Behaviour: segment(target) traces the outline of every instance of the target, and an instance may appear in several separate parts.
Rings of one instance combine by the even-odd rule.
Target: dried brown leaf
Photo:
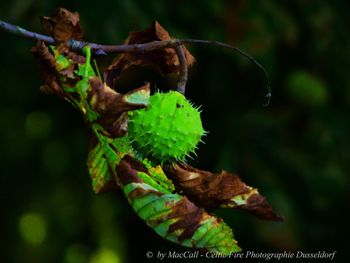
[[[89,80],[90,88],[88,91],[88,95],[87,100],[92,109],[100,114],[98,122],[105,130],[108,134],[105,135],[116,137],[124,136],[127,132],[127,112],[130,111],[146,107],[150,93],[150,86],[148,82],[146,84],[125,94],[121,94],[112,89],[104,83],[102,83],[98,77],[91,77]],[[143,100],[138,101],[134,101],[129,98],[136,94],[139,97],[143,97]]]
[[[64,43],[70,39],[83,40],[83,31],[80,25],[80,17],[79,13],[75,12],[73,13],[68,10],[64,8],[58,8],[55,13],[53,17],[45,16],[41,18],[42,26],[45,34],[49,35],[53,37],[57,43]]]
[[[110,86],[114,86],[115,80],[119,78],[122,72],[133,65],[152,65],[157,67],[162,74],[174,73],[178,73],[180,69],[179,64],[179,60],[175,51],[173,48],[166,48],[140,54],[134,53],[127,53],[123,54],[108,67],[104,73],[105,82]],[[131,32],[124,44],[138,44],[156,41],[170,40],[171,38],[168,32],[156,21],[154,21],[151,26],[151,27],[143,31]],[[185,47],[185,54],[188,66],[191,66],[195,62],[194,58]]]
[[[197,169],[188,165],[180,164],[164,167],[165,173],[173,180],[178,189],[182,191],[195,203],[200,206],[207,207],[230,207],[248,211],[260,219],[276,221],[282,220],[282,217],[274,213],[271,207],[266,200],[266,198],[260,195],[257,190],[248,186],[241,180],[239,176],[224,171],[219,174],[214,174],[210,172]]]
[[[47,47],[43,42],[39,41],[36,46],[32,48],[32,52],[40,67],[44,79],[44,83],[40,88],[42,92],[50,94],[54,94],[60,97],[63,97],[63,93],[60,86],[56,68],[55,58],[49,51]]]
[[[247,204],[238,206],[235,208],[247,211],[260,219],[264,220],[277,221],[283,221],[285,217],[276,214],[264,196],[263,196],[258,193],[253,193],[255,194],[250,195],[248,199],[247,200]]]

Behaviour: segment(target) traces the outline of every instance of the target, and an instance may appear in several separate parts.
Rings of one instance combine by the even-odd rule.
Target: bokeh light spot
[[[102,250],[97,251],[97,253],[91,258],[90,263],[119,263],[121,262],[120,258],[117,253],[110,249],[104,248],[100,249]]]
[[[28,213],[21,216],[21,217],[19,221],[19,230],[22,237],[26,242],[32,245],[39,245],[44,242],[45,239],[47,234],[47,223],[44,217],[41,215],[37,213]]]
[[[287,91],[292,99],[302,104],[309,106],[322,106],[327,102],[328,98],[328,92],[327,87],[320,79],[306,71],[296,71],[289,75],[288,82],[288,89]]]

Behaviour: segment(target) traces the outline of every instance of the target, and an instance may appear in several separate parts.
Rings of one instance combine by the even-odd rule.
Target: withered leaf
[[[44,84],[40,88],[42,92],[50,94],[55,94],[60,97],[63,97],[63,92],[60,86],[60,81],[59,81],[56,69],[56,64],[54,56],[50,53],[48,48],[43,42],[39,41],[36,46],[32,48],[32,52],[40,67],[44,80]]]
[[[113,87],[116,78],[117,80],[123,71],[133,65],[152,65],[157,67],[162,74],[174,73],[178,73],[180,69],[179,66],[179,61],[176,53],[173,48],[166,48],[140,54],[134,53],[127,53],[123,54],[108,67],[104,73],[104,79],[109,86]],[[154,21],[151,26],[151,27],[142,31],[131,32],[124,44],[138,44],[156,41],[170,40],[171,38],[168,32],[156,21]],[[195,62],[194,58],[186,48],[184,48],[188,66],[191,66]]]
[[[147,106],[148,100],[150,96],[150,84],[146,83],[142,86],[138,88],[134,89],[129,92],[125,94],[118,93],[100,80],[98,77],[90,77],[89,82],[91,89],[87,98],[91,103],[92,109],[102,114],[111,113],[121,113],[142,108]],[[129,99],[133,96],[137,96],[141,99],[135,100]]]
[[[127,123],[128,111],[136,110],[147,106],[150,95],[150,84],[148,83],[144,84],[144,85],[125,94],[121,94],[112,89],[104,83],[102,83],[98,77],[91,77],[89,80],[90,88],[88,92],[87,100],[92,109],[100,114],[101,118],[97,121],[104,129],[107,134],[106,135],[113,138],[123,136],[127,133]]]
[[[83,31],[80,25],[80,17],[79,13],[75,12],[73,13],[68,10],[64,8],[58,8],[55,13],[53,17],[49,17],[47,16],[41,17],[42,26],[45,34],[49,35],[53,37],[57,43],[64,43],[70,39],[83,40]]]
[[[41,91],[45,93],[54,94],[62,98],[65,94],[62,89],[62,79],[65,79],[66,85],[69,86],[74,86],[76,82],[80,80],[80,77],[74,76],[73,75],[74,70],[78,68],[78,64],[82,64],[85,63],[85,57],[70,51],[67,51],[65,54],[66,58],[70,59],[70,64],[66,69],[59,70],[57,66],[57,62],[53,53],[49,49],[43,41],[38,41],[36,46],[32,48],[32,52],[39,65],[41,69],[44,80],[44,85],[41,86]]]
[[[231,207],[247,211],[259,218],[264,220],[281,221],[282,217],[274,213],[271,206],[268,203],[265,197],[261,196],[256,189],[246,185],[242,181],[239,176],[224,171],[219,174],[214,174],[210,172],[197,169],[185,164],[177,164],[165,167],[164,168],[165,173],[172,179],[177,189],[182,191],[195,203],[200,206],[209,207]]]

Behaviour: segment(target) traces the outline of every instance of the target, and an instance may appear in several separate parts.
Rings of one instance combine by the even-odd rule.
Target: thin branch
[[[6,32],[22,37],[34,40],[41,40],[49,44],[53,44],[56,42],[55,41],[52,37],[45,35],[37,33],[30,31],[27,30],[15,25],[13,25],[4,21],[0,20],[0,29],[1,29]]]
[[[263,71],[266,79],[266,86],[267,92],[265,96],[266,101],[262,106],[268,106],[270,102],[271,97],[270,78],[265,68],[254,58],[242,50],[231,45],[217,41],[190,39],[175,39],[164,41],[155,41],[139,44],[115,45],[106,45],[75,40],[72,39],[68,41],[68,46],[75,51],[81,51],[84,46],[90,46],[94,55],[105,55],[108,53],[141,53],[148,52],[159,49],[170,48],[174,48],[179,58],[180,64],[180,74],[178,82],[178,88],[180,92],[184,92],[187,79],[187,65],[182,45],[187,44],[200,44],[220,46],[234,51],[247,58]],[[55,44],[55,40],[49,36],[33,32],[0,20],[0,28],[2,30],[18,36],[34,40],[40,40],[50,44]]]
[[[262,105],[264,106],[268,106],[270,102],[271,96],[271,87],[269,75],[265,68],[255,59],[250,55],[242,50],[234,46],[224,43],[217,41],[206,40],[188,39],[183,39],[179,41],[182,43],[197,44],[214,45],[230,49],[236,52],[250,60],[250,61],[262,70],[265,76],[266,80],[266,85],[267,93],[265,94],[266,102]]]
[[[77,51],[81,51],[84,46],[90,46],[92,50],[95,55],[105,55],[108,53],[130,53],[147,52],[168,47],[175,47],[174,43],[177,42],[173,40],[165,41],[154,41],[142,44],[122,45],[105,45],[87,42],[72,39],[68,41],[68,45],[72,50]],[[55,44],[55,40],[52,37],[34,32],[25,29],[18,26],[13,25],[4,21],[0,20],[0,29],[6,32],[25,38],[33,40],[38,40],[43,41],[48,44]]]

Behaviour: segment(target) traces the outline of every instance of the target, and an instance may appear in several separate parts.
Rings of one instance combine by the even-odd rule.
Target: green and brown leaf
[[[153,178],[143,171],[147,170],[143,164],[129,156],[125,156],[117,167],[117,173],[123,187],[124,192],[129,202],[139,217],[145,221],[147,225],[154,229],[156,233],[168,240],[184,246],[195,248],[204,249],[219,253],[226,254],[237,252],[241,250],[234,239],[231,229],[220,219],[208,213],[202,208],[198,207],[185,196],[173,193],[166,189],[152,182]]]

